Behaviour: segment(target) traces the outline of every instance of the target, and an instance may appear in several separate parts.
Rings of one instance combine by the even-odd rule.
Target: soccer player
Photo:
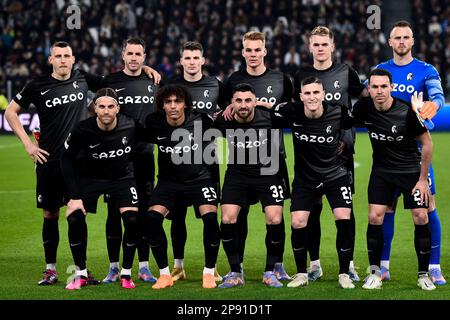
[[[121,274],[121,287],[131,289],[136,287],[131,277],[131,269],[138,240],[138,196],[132,168],[129,158],[133,150],[137,132],[134,120],[124,115],[119,115],[119,106],[117,94],[110,87],[98,90],[93,100],[96,117],[91,117],[77,124],[67,138],[64,144],[66,150],[61,159],[61,169],[69,191],[69,201],[67,205],[67,214],[69,242],[74,262],[77,268],[75,277],[65,288],[69,290],[75,290],[87,285],[86,255],[87,243],[87,232],[86,216],[87,212],[96,213],[98,197],[102,194],[108,193],[118,206],[125,228],[123,246],[123,260]]]
[[[248,207],[250,199],[249,194],[253,191],[260,201],[265,215],[266,229],[266,236],[265,241],[267,254],[265,270],[263,274],[263,284],[272,287],[278,288],[283,286],[274,273],[275,264],[283,253],[284,241],[284,226],[282,222],[284,194],[283,180],[280,174],[279,153],[279,130],[271,130],[273,126],[271,112],[265,109],[255,108],[257,103],[255,91],[251,85],[245,83],[235,86],[233,91],[232,106],[234,110],[233,120],[229,121],[222,116],[217,119],[213,126],[220,129],[226,135],[230,152],[230,156],[224,181],[221,201],[222,219],[221,229],[222,233],[222,241],[230,266],[231,272],[218,288],[228,288],[244,285],[244,279],[240,264],[237,221],[241,208]]]
[[[203,221],[203,242],[205,254],[205,266],[203,272],[203,288],[211,289],[216,287],[214,272],[220,245],[220,231],[217,216],[217,192],[209,166],[203,160],[203,151],[211,143],[203,143],[203,128],[209,128],[212,122],[207,113],[192,110],[192,99],[188,91],[183,86],[170,84],[161,88],[156,95],[157,112],[149,115],[146,120],[146,139],[158,145],[158,182],[150,198],[150,207],[148,213],[148,240],[154,256],[160,270],[160,276],[152,288],[161,289],[172,286],[173,282],[168,265],[167,248],[167,240],[163,226],[164,218],[174,210],[175,203],[180,199],[193,206],[199,213]],[[200,131],[200,137],[196,132]]]
[[[242,39],[243,46],[242,55],[245,60],[245,68],[235,72],[231,75],[226,84],[227,101],[231,101],[231,96],[234,88],[241,83],[248,83],[254,88],[256,95],[258,101],[265,102],[275,105],[284,102],[288,102],[292,100],[292,84],[288,76],[278,71],[267,68],[265,65],[264,59],[267,54],[267,50],[265,46],[265,34],[261,32],[252,31],[245,33]],[[248,230],[247,225],[248,207],[243,207],[239,214],[237,223],[238,227],[239,255],[241,266],[243,266],[243,262],[245,246]],[[283,179],[284,197],[286,199],[290,197],[289,182],[289,178],[285,160],[285,153],[283,136],[281,134],[281,146],[280,150],[281,154],[280,164],[281,168],[280,173]],[[284,221],[283,216],[281,221],[283,233],[282,237],[283,241],[282,250],[279,261],[275,265],[274,272],[279,280],[291,280],[284,268],[283,261],[285,234]],[[253,204],[258,201],[253,200],[248,204]]]
[[[306,78],[312,76],[317,77],[322,80],[323,87],[325,91],[325,101],[342,104],[351,109],[351,98],[368,94],[364,86],[360,81],[358,74],[354,69],[346,64],[336,63],[333,60],[333,53],[335,49],[334,36],[332,31],[324,26],[317,26],[311,32],[309,38],[309,49],[313,58],[313,65],[302,65],[294,77],[294,89],[296,93],[293,98],[298,101],[301,97],[297,93],[301,91],[301,81]],[[320,244],[321,232],[320,217],[323,205],[321,195],[316,200],[311,212],[307,226],[308,238],[308,249],[310,257],[310,269],[308,275],[310,281],[315,281],[323,276],[323,271],[320,262]],[[355,134],[354,129],[349,129],[342,132],[341,141],[341,156],[346,159],[347,168],[350,174],[350,179],[353,195],[355,190],[354,185],[354,161],[353,157],[354,151]],[[359,277],[354,266],[353,259],[353,251],[352,249],[349,275],[353,281],[359,281]],[[352,209],[351,219],[351,223],[353,234],[355,234],[355,218]]]
[[[39,285],[51,285],[57,282],[56,260],[59,241],[59,231],[58,222],[60,207],[65,205],[66,188],[60,168],[59,161],[64,150],[63,143],[76,123],[87,115],[86,103],[88,90],[95,91],[101,87],[101,77],[89,75],[72,69],[75,59],[69,43],[58,41],[51,46],[50,55],[47,59],[52,67],[52,74],[32,79],[15,97],[6,109],[5,116],[14,132],[22,142],[27,153],[36,164],[36,174],[37,178],[36,193],[37,208],[42,208],[44,217],[42,235],[46,263],[46,267]],[[25,131],[18,117],[19,112],[23,109],[28,109],[31,104],[35,105],[40,121],[40,137],[39,146],[33,143]]]
[[[445,100],[440,78],[436,69],[431,65],[417,59],[412,56],[412,48],[414,44],[414,39],[412,29],[410,25],[407,21],[399,21],[394,24],[390,34],[389,43],[393,52],[393,59],[389,60],[378,65],[377,68],[385,69],[392,74],[394,87],[392,93],[393,97],[407,101],[409,102],[414,91],[422,92],[426,101],[420,112],[423,119],[432,119],[438,110],[444,106]],[[432,196],[429,203],[428,210],[428,215],[431,233],[431,255],[429,265],[429,271],[434,284],[441,285],[447,283],[441,271],[440,262],[441,240],[441,224],[438,216],[434,197]],[[383,223],[384,243],[381,260],[381,270],[383,280],[389,280],[390,276],[389,267],[391,246],[394,233],[394,223],[395,211],[397,200],[397,196],[394,202],[389,207]],[[436,190],[433,167],[430,166],[429,175],[430,188],[432,195],[435,195]]]
[[[345,159],[339,155],[339,147],[341,136],[341,130],[352,127],[353,120],[346,106],[333,102],[323,102],[325,95],[321,79],[314,77],[308,77],[303,79],[301,83],[300,102],[279,104],[275,108],[275,114],[285,119],[292,131],[295,156],[294,179],[292,187],[291,216],[292,233],[291,238],[293,252],[297,268],[297,274],[293,276],[293,280],[288,283],[287,287],[299,287],[308,285],[307,261],[308,235],[306,227],[310,220],[307,218],[312,214],[319,214],[311,211],[318,197],[326,195],[334,214],[337,231],[336,242],[336,248],[339,259],[339,272],[338,281],[340,288],[351,289],[355,287],[348,273],[354,242],[350,217],[352,205],[352,198],[350,176]]]
[[[193,104],[192,108],[208,113],[211,117],[225,107],[224,98],[224,84],[214,76],[205,76],[202,71],[202,67],[205,63],[205,59],[203,55],[203,47],[199,42],[189,42],[183,44],[180,50],[180,61],[183,71],[183,75],[172,79],[171,83],[183,85],[188,90],[191,95],[193,100]],[[186,275],[184,267],[184,250],[187,237],[186,221],[187,205],[180,203],[175,206],[171,226],[171,235],[174,260],[174,267],[171,274],[174,281],[185,279]],[[218,163],[210,165],[216,186],[216,190],[220,196],[220,180]],[[215,272],[217,282],[222,280],[216,269]],[[196,217],[200,219],[200,214],[196,211]]]
[[[146,57],[145,51],[146,47],[145,41],[139,38],[129,38],[123,42],[122,57],[124,64],[123,70],[105,76],[103,85],[114,89],[117,94],[120,105],[120,113],[128,116],[144,125],[146,116],[154,111],[154,101],[158,86],[153,79],[148,76],[143,69],[148,68],[149,74],[152,69],[144,65]],[[138,219],[142,220],[148,210],[150,193],[153,191],[155,170],[153,151],[153,145],[144,141],[140,141],[136,145],[131,159],[134,171],[139,202],[139,212]],[[108,204],[108,215],[106,223],[106,233],[108,253],[110,262],[109,273],[102,282],[109,283],[119,280],[119,259],[122,236],[122,230],[121,215],[116,204],[105,197]],[[144,224],[141,220],[139,224],[141,236],[139,240],[138,250],[139,267],[138,278],[146,282],[156,282],[156,279],[151,272],[148,265],[149,251],[148,241],[145,237]]]
[[[383,69],[375,69],[369,74],[368,81],[370,97],[359,100],[354,107],[354,115],[356,123],[367,127],[373,150],[373,164],[368,189],[369,211],[369,221],[367,229],[367,246],[371,272],[364,282],[363,289],[379,289],[382,285],[382,281],[380,268],[381,254],[383,246],[383,219],[387,209],[394,199],[394,192],[397,188],[403,193],[405,209],[411,209],[412,216],[415,227],[414,234],[414,244],[418,261],[418,278],[417,285],[424,290],[431,290],[436,289],[428,274],[428,265],[430,257],[431,242],[427,210],[431,194],[428,184],[428,172],[432,154],[432,143],[430,134],[417,118],[413,108],[417,108],[418,103],[417,98],[412,100],[412,108],[410,103],[392,97],[391,93],[394,87],[390,73]],[[418,150],[416,140],[422,144],[422,150]]]

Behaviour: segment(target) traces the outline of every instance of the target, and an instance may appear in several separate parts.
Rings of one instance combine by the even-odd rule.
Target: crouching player
[[[87,285],[86,255],[87,241],[87,232],[86,215],[87,211],[95,214],[99,195],[107,193],[119,204],[119,209],[125,228],[123,244],[123,260],[121,274],[121,284],[123,288],[133,289],[135,285],[131,277],[131,270],[138,240],[137,220],[138,216],[138,199],[133,171],[130,165],[129,157],[133,149],[136,133],[135,120],[119,114],[119,107],[117,95],[113,89],[107,88],[98,90],[93,101],[96,117],[92,117],[78,123],[65,142],[65,151],[61,161],[62,172],[70,193],[70,200],[67,205],[68,236],[74,262],[77,268],[75,277],[65,288],[69,290],[75,290]]]

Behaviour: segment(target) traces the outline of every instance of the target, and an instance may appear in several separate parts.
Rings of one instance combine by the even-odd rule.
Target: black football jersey
[[[88,90],[95,91],[102,87],[102,77],[91,75],[75,69],[68,80],[58,80],[49,75],[36,78],[31,81],[15,96],[14,100],[21,108],[28,109],[33,103],[39,117],[41,130],[39,143],[39,147],[49,152],[48,161],[55,161],[60,159],[64,149],[63,145],[65,140],[75,124],[79,121],[87,117],[87,96]]]
[[[278,173],[279,163],[275,163],[276,159],[280,157],[280,147],[279,138],[274,140],[273,134],[282,135],[282,130],[276,129],[279,127],[272,112],[264,108],[256,107],[254,119],[248,123],[241,123],[234,119],[230,121],[224,119],[223,116],[219,116],[214,123],[213,127],[219,129],[227,140],[229,153],[227,170],[242,175],[256,177],[262,174],[269,175],[273,175]]]
[[[279,71],[268,69],[262,74],[258,76],[251,75],[244,69],[233,73],[228,80],[226,86],[227,98],[227,102],[230,102],[232,97],[232,91],[238,84],[247,83],[253,86],[258,100],[271,103],[273,106],[283,102],[289,102],[292,98],[292,84],[288,76]]]
[[[295,175],[303,180],[315,182],[324,182],[331,181],[347,174],[344,158],[338,155],[338,148],[342,129],[348,129],[352,127],[353,121],[351,114],[346,106],[333,103],[323,103],[324,111],[321,117],[314,119],[306,118],[304,106],[302,102],[280,104],[276,106],[273,111],[276,116],[284,120],[285,124],[292,129],[295,162],[294,167]]]
[[[409,103],[394,98],[392,106],[386,111],[378,111],[370,97],[366,97],[359,100],[354,106],[353,115],[358,126],[363,126],[367,128],[373,150],[373,169],[379,171],[397,173],[420,172],[420,167],[421,155],[415,138],[428,130],[421,124]]]
[[[153,78],[152,80],[143,72],[137,76],[132,76],[126,75],[123,71],[119,71],[106,76],[104,80],[104,86],[107,87],[113,88],[118,95],[120,108],[120,113],[130,117],[144,125],[146,117],[156,110],[155,97],[159,86],[154,84]],[[139,142],[135,148],[135,152],[141,154],[146,153],[153,154],[153,145],[145,142]]]
[[[301,66],[299,70],[294,77],[294,98],[296,101],[300,101],[301,81],[308,77],[314,76],[322,80],[325,93],[325,101],[336,103],[347,106],[351,110],[352,106],[351,101],[351,97],[358,97],[364,89],[364,85],[362,84],[356,71],[346,64],[335,63],[334,62],[330,68],[323,70],[318,70],[310,65]],[[355,134],[353,129],[342,132],[341,138],[346,144],[346,153],[350,154],[354,154],[354,146]]]
[[[211,127],[212,119],[205,113],[192,110],[186,112],[186,118],[183,124],[178,127],[171,126],[167,122],[165,113],[158,111],[149,115],[146,120],[145,125],[145,140],[153,143],[158,146],[158,179],[162,179],[176,182],[189,183],[211,178],[209,167],[203,160],[203,154],[204,150],[212,142],[207,142],[203,141],[203,132]]]
[[[292,83],[288,76],[281,72],[267,68],[263,74],[256,76],[251,75],[244,69],[234,72],[230,77],[226,85],[227,101],[231,101],[232,97],[232,91],[238,84],[245,83],[251,84],[255,91],[257,100],[271,103],[274,106],[283,102],[290,102],[292,99]],[[284,138],[282,134],[280,137],[280,144],[281,146],[280,151],[285,158]]]
[[[225,99],[224,85],[216,77],[210,76],[203,76],[200,80],[192,82],[186,81],[182,75],[173,79],[170,83],[179,84],[185,86],[192,96],[193,102],[193,108],[199,111],[207,112],[211,116],[215,113],[225,108],[226,106],[224,99]]]
[[[76,196],[79,192],[77,182],[77,178],[83,178],[103,180],[107,181],[132,176],[132,168],[129,161],[137,136],[141,134],[135,120],[124,115],[118,114],[116,127],[110,131],[105,131],[100,129],[97,124],[96,117],[91,117],[77,124],[64,143],[65,151],[63,156],[61,165],[66,182],[72,196]],[[75,162],[82,161],[83,165],[74,166]]]

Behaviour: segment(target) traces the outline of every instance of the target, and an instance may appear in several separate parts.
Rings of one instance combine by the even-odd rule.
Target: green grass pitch
[[[346,300],[399,299],[450,299],[449,284],[431,292],[422,291],[416,287],[417,262],[413,245],[413,225],[410,213],[402,209],[397,212],[391,262],[392,281],[384,283],[382,290],[370,291],[363,290],[359,282],[355,290],[341,290],[337,282],[338,262],[335,250],[335,228],[332,215],[326,201],[322,215],[322,233],[321,260],[324,270],[324,278],[304,288],[288,288],[274,289],[265,287],[260,283],[265,262],[264,234],[265,230],[264,219],[259,205],[253,206],[249,218],[249,229],[244,266],[246,283],[245,287],[225,290],[206,290],[201,288],[201,278],[203,266],[202,222],[195,219],[192,210],[188,215],[188,239],[186,247],[185,264],[188,280],[178,282],[171,288],[164,290],[152,290],[150,285],[137,280],[137,258],[133,272],[137,286],[136,290],[124,290],[117,284],[89,286],[73,293],[63,289],[69,274],[64,272],[72,263],[67,237],[67,224],[64,218],[60,219],[60,239],[58,259],[59,284],[49,287],[39,287],[37,283],[45,266],[41,241],[42,213],[35,206],[35,180],[34,167],[17,138],[13,136],[0,136],[0,299],[46,299],[50,300],[93,299],[114,299],[179,300],[183,299],[206,300],[210,299],[265,300],[279,299],[287,300],[338,299]],[[355,252],[355,264],[359,269],[360,276],[364,277],[368,262],[365,240],[367,221],[367,186],[371,165],[371,147],[366,133],[358,133],[356,148],[356,194],[354,198],[357,228]],[[450,176],[448,162],[450,158],[450,133],[433,133],[434,151],[433,163],[435,167],[437,188],[437,206],[442,225],[442,250],[441,263],[445,274],[450,276],[450,216],[449,212]],[[98,214],[88,216],[89,239],[88,250],[88,267],[100,280],[107,274],[108,262],[104,230],[106,215],[105,205],[100,199]],[[284,209],[287,233],[284,260],[287,270],[291,274],[296,273],[290,242],[289,200]],[[221,247],[218,262],[218,270],[223,274],[229,270],[225,254]],[[291,135],[285,136],[292,182],[293,159]],[[169,232],[170,222],[166,220],[164,224],[169,240],[169,261],[172,268],[172,255]],[[158,274],[155,261],[150,254],[150,266],[152,271]]]

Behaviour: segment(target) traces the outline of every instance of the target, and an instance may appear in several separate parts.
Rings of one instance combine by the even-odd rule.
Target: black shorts
[[[291,193],[289,179],[289,173],[287,167],[286,160],[283,155],[280,155],[280,165],[278,175],[280,176],[283,190],[283,195],[285,200],[290,198],[291,197]],[[257,203],[259,202],[259,198],[257,192],[254,190],[249,190],[248,195],[249,198],[248,205],[252,205]]]
[[[141,207],[148,209],[150,198],[151,193],[153,192],[154,186],[155,167],[154,158],[153,154],[149,153],[144,153],[142,154],[137,154],[133,155],[133,158],[131,163],[133,167],[139,201]],[[104,202],[109,203],[111,200],[109,194],[105,194]]]
[[[53,211],[61,207],[65,206],[68,201],[68,194],[66,185],[61,170],[59,161],[53,161],[42,164],[36,164],[36,175],[37,179],[36,188],[36,198],[37,208],[41,208],[45,210]]]
[[[300,178],[295,178],[292,187],[291,207],[290,212],[299,211],[307,211],[311,212],[316,199],[325,194],[332,209],[337,208],[352,208],[352,197],[350,184],[348,175],[345,175],[331,181],[323,182],[313,182],[305,180],[301,180]]]
[[[131,177],[127,177],[122,179],[112,180],[82,179],[80,179],[80,189],[84,191],[81,195],[81,199],[83,200],[83,204],[87,212],[96,213],[98,197],[103,194],[107,194],[113,202],[117,204],[118,208],[127,207],[138,207],[139,203],[135,180]]]
[[[172,219],[173,217],[170,213],[179,204],[183,204],[187,206],[193,205],[195,209],[203,205],[212,205],[217,206],[218,195],[214,183],[211,179],[208,179],[192,183],[181,183],[164,180],[159,180],[150,198],[150,206],[159,205],[166,207],[169,211],[169,213],[165,218]]]
[[[354,184],[355,179],[354,162],[354,158],[353,154],[347,156],[349,157],[345,164],[346,167],[348,172],[350,185],[352,192],[352,194],[355,194],[355,182]]]
[[[261,203],[263,210],[266,206],[273,205],[278,205],[282,206],[285,198],[284,197],[283,182],[279,175],[273,175],[267,176],[263,175],[256,177],[252,177],[234,173],[229,173],[227,170],[224,181],[221,199],[221,204],[234,204],[245,208],[251,204],[252,198],[249,196],[250,190],[252,194],[256,195]]]
[[[368,187],[368,196],[369,204],[392,205],[395,195],[395,191],[398,190],[403,194],[404,209],[427,208],[420,200],[420,194],[418,191],[411,196],[411,192],[419,179],[420,172],[414,173],[389,173],[381,172],[372,169]]]

